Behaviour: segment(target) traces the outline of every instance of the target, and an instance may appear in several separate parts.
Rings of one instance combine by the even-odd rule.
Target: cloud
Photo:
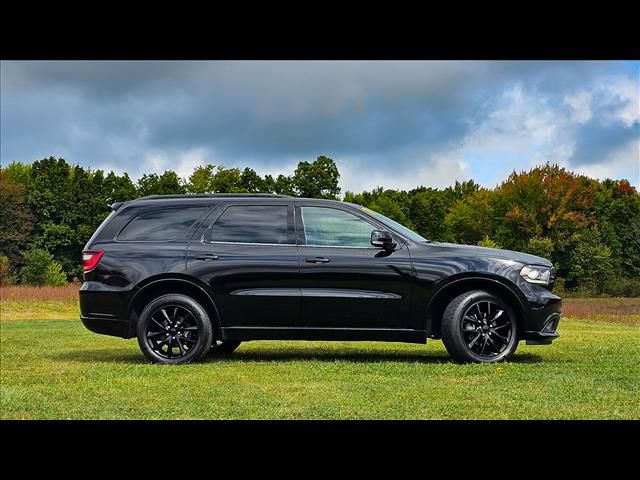
[[[550,161],[612,177],[637,170],[637,156],[632,146],[638,142],[640,62],[482,62],[366,61],[58,62],[41,62],[2,62],[0,76],[2,94],[0,154],[3,164],[15,160],[30,162],[52,154],[94,168],[128,171],[134,178],[150,170],[174,169],[186,177],[197,164],[210,162],[231,167],[249,166],[261,173],[291,173],[297,162],[326,154],[336,160],[342,173],[342,188],[352,190],[379,185],[397,188],[412,188],[419,184],[444,186],[462,178],[473,178],[492,185],[512,170]]]

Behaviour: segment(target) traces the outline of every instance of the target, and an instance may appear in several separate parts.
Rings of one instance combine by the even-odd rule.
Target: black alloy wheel
[[[518,346],[518,328],[517,319],[513,310],[508,303],[496,296],[484,291],[470,291],[462,294],[452,300],[445,310],[442,321],[442,339],[448,351],[456,361],[485,363],[506,360],[512,356]]]
[[[200,359],[208,350],[212,342],[212,329],[210,321],[206,312],[196,301],[185,295],[172,294],[159,297],[148,305],[142,312],[138,326],[137,336],[140,347],[143,352],[152,362],[177,364],[186,363]]]
[[[512,321],[502,308],[497,304],[489,300],[475,302],[466,311],[460,324],[461,332],[469,349],[480,357],[490,359],[503,353],[508,346],[515,329]]]
[[[160,308],[151,314],[151,321],[147,325],[147,330],[146,337],[151,349],[158,355],[167,359],[186,356],[197,343],[199,335],[199,329],[193,315],[185,308],[178,305],[167,305]]]

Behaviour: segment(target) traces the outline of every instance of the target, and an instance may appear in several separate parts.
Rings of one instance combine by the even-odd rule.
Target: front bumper
[[[519,286],[527,301],[520,339],[525,340],[528,345],[547,345],[552,343],[555,339],[559,337],[557,330],[560,318],[562,303],[562,299],[547,289],[539,285],[529,283],[519,278]]]
[[[529,330],[524,332],[522,339],[526,340],[526,344],[531,345],[544,345],[551,344],[555,339],[559,337],[559,333],[557,331],[558,324],[560,320],[560,312],[554,312],[549,315],[545,321],[543,328],[539,331],[533,330]]]
[[[539,288],[529,290],[528,301],[529,312],[527,312],[524,330],[520,338],[530,345],[547,345],[552,343],[555,339],[559,337],[557,330],[561,315],[562,300],[556,295],[545,289]]]

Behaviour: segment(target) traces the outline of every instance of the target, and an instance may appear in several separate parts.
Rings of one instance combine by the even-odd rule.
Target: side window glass
[[[371,233],[376,227],[357,216],[345,211],[333,208],[302,206],[301,211],[307,245],[324,246],[370,247]]]
[[[117,236],[117,240],[122,241],[165,241],[174,240],[182,236],[195,222],[199,220],[209,211],[209,207],[187,207],[183,208],[171,208],[159,209],[146,212],[139,215],[129,222]]]
[[[220,242],[245,243],[288,244],[288,207],[284,205],[238,205],[228,207],[217,220],[206,237],[207,241]]]

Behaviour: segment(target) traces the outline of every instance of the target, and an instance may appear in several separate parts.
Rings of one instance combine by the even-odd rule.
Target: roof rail
[[[181,194],[159,195],[151,195],[134,199],[137,200],[155,200],[177,198],[210,198],[233,197],[246,197],[269,198],[291,198],[290,195],[267,193],[214,193],[212,194]]]

